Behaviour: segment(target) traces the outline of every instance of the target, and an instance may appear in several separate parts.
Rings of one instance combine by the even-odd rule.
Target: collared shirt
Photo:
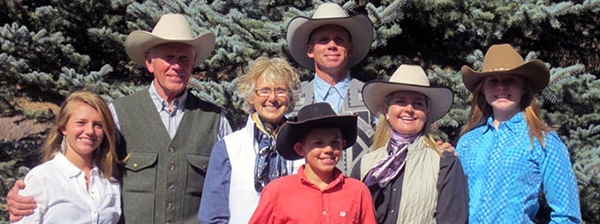
[[[329,103],[333,110],[337,113],[340,109],[348,90],[349,83],[351,79],[349,73],[341,80],[333,86],[323,80],[315,74],[314,90],[315,102],[325,102]]]
[[[487,123],[470,131],[461,137],[457,145],[456,149],[468,180],[470,200],[469,205],[469,223],[532,223],[539,206],[538,197],[542,191],[552,210],[551,217],[553,223],[581,223],[581,218],[577,185],[567,148],[554,131],[545,135],[545,149],[536,139],[532,150],[529,136],[527,123],[522,113],[519,113],[508,121],[500,123],[497,131],[494,127],[492,116],[488,118]]]
[[[88,193],[85,177],[85,173],[74,165],[62,154],[58,153],[53,159],[32,169],[27,175],[25,179],[26,188],[19,191],[19,194],[24,196],[33,197],[37,204],[37,207],[32,215],[26,216],[16,223],[117,223],[121,215],[120,186],[119,182],[111,182],[107,179],[101,177],[100,168],[94,167],[90,172],[90,187]]]
[[[373,205],[369,191],[364,183],[352,178],[345,178],[342,174],[340,170],[336,168],[333,173],[335,178],[325,189],[321,190],[315,185],[309,181],[304,172],[304,165],[299,169],[297,174],[279,178],[268,184],[263,190],[259,204],[252,217],[249,223],[258,223],[263,224],[278,223],[375,223]]]
[[[186,91],[179,97],[173,100],[173,112],[169,112],[169,106],[168,102],[160,97],[157,92],[154,81],[153,81],[150,86],[149,90],[148,90],[152,100],[160,116],[161,120],[170,136],[172,140],[176,134],[180,123],[183,117],[185,109],[185,104],[187,97],[188,92]],[[217,135],[219,140],[228,134],[232,133],[231,127],[225,115],[221,112],[219,128]],[[112,115],[117,129],[120,129],[118,117],[115,109],[113,104],[111,103],[108,105]]]
[[[210,158],[208,168],[206,172],[208,177],[204,183],[201,201],[201,205],[198,215],[200,223],[238,223],[231,219],[244,220],[243,223],[247,223],[257,205],[260,193],[252,194],[246,192],[255,191],[253,184],[254,177],[252,175],[255,164],[255,156],[259,149],[255,136],[255,122],[249,117],[245,127],[217,142],[213,148]],[[232,201],[229,195],[236,195],[236,192],[231,192],[232,188],[245,193],[241,193],[244,197],[239,197]],[[231,210],[232,207],[245,207],[251,211],[248,213],[236,212]],[[292,169],[293,163],[289,161],[287,167],[288,171]],[[235,186],[245,182],[248,186]],[[250,178],[252,182],[248,184],[246,178]],[[237,171],[238,175],[232,176],[234,171]],[[301,163],[304,164],[304,158]],[[233,170],[235,166],[237,170]]]

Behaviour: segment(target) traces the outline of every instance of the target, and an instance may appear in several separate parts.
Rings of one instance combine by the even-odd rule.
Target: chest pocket
[[[200,195],[202,191],[208,165],[209,160],[209,156],[187,153],[186,156],[189,165],[188,166],[187,174],[186,193],[191,194],[196,194]]]
[[[157,153],[151,152],[131,152],[128,160],[125,166],[126,171],[125,176],[123,182],[123,187],[124,191],[143,192],[154,192],[155,188],[156,175],[156,171]]]

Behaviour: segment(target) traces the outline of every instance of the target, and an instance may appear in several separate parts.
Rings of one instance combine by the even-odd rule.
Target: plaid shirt
[[[500,123],[498,130],[494,129],[492,117],[488,118],[487,123],[470,131],[461,137],[456,148],[468,179],[470,201],[469,206],[469,223],[532,223],[539,207],[538,198],[542,190],[552,210],[551,217],[553,223],[581,223],[581,218],[577,185],[573,170],[570,162],[568,150],[555,132],[549,133],[545,138],[546,147],[542,148],[536,139],[532,150],[526,122],[523,115],[519,113],[510,120]]]

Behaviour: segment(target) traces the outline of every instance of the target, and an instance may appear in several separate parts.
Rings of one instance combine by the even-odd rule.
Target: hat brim
[[[334,115],[330,116],[326,116],[307,120],[300,122],[294,122],[288,121],[282,126],[278,134],[276,144],[276,149],[281,156],[288,160],[295,160],[303,158],[303,157],[296,153],[294,149],[294,145],[301,140],[303,136],[308,134],[308,131],[312,128],[324,125],[335,125],[339,128],[346,143],[345,148],[352,146],[356,142],[357,134],[357,115]]]
[[[145,31],[137,30],[128,35],[125,45],[128,56],[138,65],[145,66],[145,57],[149,50],[158,45],[168,43],[182,43],[190,45],[194,48],[196,55],[196,60],[194,65],[197,65],[204,61],[213,51],[215,44],[215,36],[212,32],[208,32],[191,39],[186,38],[178,39],[167,39],[156,36],[149,32]]]
[[[431,87],[416,85],[397,83],[382,81],[371,81],[364,85],[362,90],[364,105],[374,114],[380,114],[385,115],[386,111],[383,111],[383,106],[386,96],[397,91],[410,91],[420,93],[428,97],[430,109],[427,123],[431,123],[443,117],[447,113],[448,113],[453,103],[453,98],[454,94],[450,88],[446,87]]]
[[[466,65],[461,68],[463,82],[469,91],[474,92],[477,87],[483,78],[490,75],[509,74],[518,75],[528,79],[532,89],[533,93],[537,93],[541,91],[548,85],[549,81],[549,70],[543,61],[535,59],[522,65],[510,70],[491,71],[483,72],[478,72]]]
[[[310,34],[316,29],[325,25],[338,25],[347,29],[351,36],[353,47],[353,52],[349,59],[349,68],[359,63],[365,58],[371,47],[371,44],[373,40],[373,26],[369,18],[362,14],[356,14],[352,16],[340,18],[329,18],[315,19],[299,16],[291,20],[288,26],[286,37],[290,53],[297,63],[313,72],[315,69],[314,60],[308,57],[306,44],[307,46]]]

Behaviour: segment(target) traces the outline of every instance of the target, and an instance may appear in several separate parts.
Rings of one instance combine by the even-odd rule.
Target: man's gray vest
[[[203,101],[189,92],[185,105],[185,112],[176,134],[172,140],[163,124],[147,88],[133,95],[118,99],[113,102],[119,120],[122,137],[118,151],[119,157],[125,161],[122,182],[122,198],[123,212],[121,221],[129,224],[138,223],[150,224],[155,223],[198,223],[197,216],[207,167],[212,148],[217,139],[217,133],[219,126],[220,109],[214,105]]]
[[[350,148],[346,149],[342,157],[343,158],[337,166],[341,170],[348,176],[351,172],[353,167],[368,150],[372,143],[372,138],[374,134],[375,118],[364,105],[362,97],[362,90],[364,83],[356,79],[352,78],[349,83],[348,90],[338,114],[358,114],[358,133],[358,137],[355,144]],[[299,110],[304,106],[315,102],[314,95],[314,79],[310,82],[302,86],[301,94],[295,105],[294,110],[291,115],[296,116]]]

